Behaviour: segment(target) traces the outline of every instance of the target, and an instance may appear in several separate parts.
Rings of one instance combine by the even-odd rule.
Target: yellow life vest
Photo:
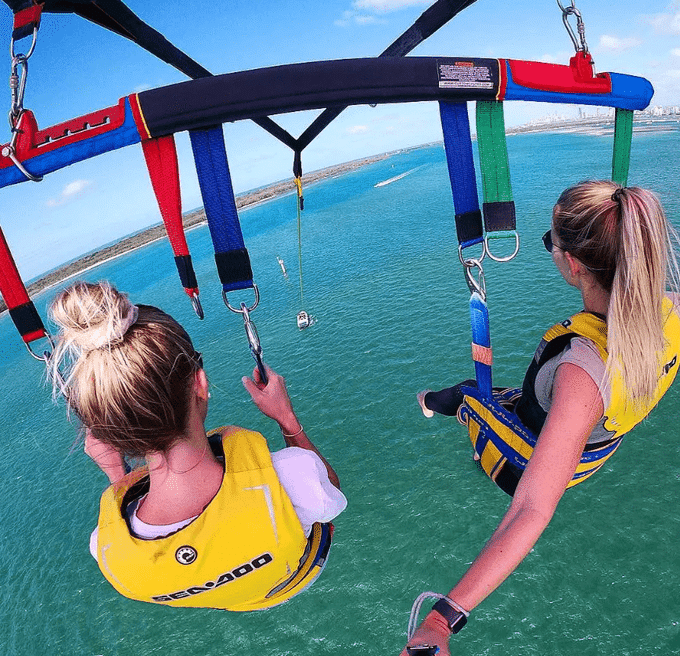
[[[582,312],[550,328],[544,335],[526,379],[523,390],[515,389],[494,393],[495,398],[489,399],[476,388],[464,387],[464,402],[459,411],[459,420],[468,426],[469,435],[483,469],[494,482],[506,462],[520,470],[524,470],[535,446],[540,426],[533,433],[504,402],[519,396],[522,391],[522,402],[527,392],[533,393],[533,386],[538,368],[552,355],[549,346],[563,340],[562,350],[570,338],[577,335],[585,337],[594,342],[603,360],[606,361],[607,326],[604,320],[590,313]],[[611,439],[601,444],[586,446],[569,487],[577,484],[594,474],[617,449],[623,436],[644,419],[657,404],[673,382],[680,364],[680,319],[669,298],[664,298],[662,309],[666,320],[664,326],[666,345],[662,357],[657,388],[648,402],[637,408],[626,402],[622,380],[615,376],[611,383],[610,399],[604,413],[603,425],[610,433]]]
[[[330,545],[332,525],[315,524],[308,540],[305,535],[294,509],[274,470],[265,438],[258,433],[235,427],[223,427],[208,434],[221,433],[225,464],[225,472],[219,492],[193,522],[166,537],[148,540],[132,536],[125,518],[126,502],[141,495],[140,488],[148,484],[148,473],[143,469],[132,472],[105,491],[101,499],[98,529],[98,563],[103,574],[118,592],[131,599],[174,606],[212,607],[236,611],[248,611],[271,607],[286,601],[312,583],[323,568]]]

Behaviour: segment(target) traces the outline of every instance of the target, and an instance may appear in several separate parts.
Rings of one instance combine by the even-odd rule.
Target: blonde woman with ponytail
[[[610,181],[582,182],[562,192],[554,208],[551,227],[542,239],[564,281],[580,290],[584,309],[546,332],[527,372],[521,392],[514,399],[496,392],[506,405],[511,402],[518,422],[539,437],[523,470],[498,457],[491,478],[513,498],[508,511],[476,559],[448,594],[437,602],[401,653],[436,653],[412,649],[419,644],[439,647],[438,656],[449,655],[449,636],[462,628],[470,611],[478,605],[512,573],[534,545],[550,521],[566,488],[590,476],[586,455],[607,452],[609,458],[627,432],[646,417],[670,386],[680,366],[680,280],[675,250],[678,239],[655,194],[638,187],[622,187]],[[427,390],[417,395],[423,414],[465,415],[474,381],[468,381],[435,393]],[[482,467],[488,466],[486,446],[482,446]]]
[[[56,393],[62,394],[85,428],[85,452],[98,464],[111,483],[102,496],[98,523],[89,546],[104,576],[118,592],[133,599],[173,606],[203,606],[242,611],[261,609],[282,603],[310,585],[323,568],[333,532],[331,522],[347,505],[335,471],[312,444],[294,413],[283,378],[270,369],[268,384],[263,384],[257,371],[242,382],[260,411],[277,422],[287,447],[271,454],[262,434],[229,425],[207,435],[204,427],[210,395],[202,358],[179,323],[155,306],[135,305],[108,283],[76,283],[61,293],[51,305],[51,317],[60,330],[52,362]],[[142,459],[144,466],[127,473],[125,455]]]

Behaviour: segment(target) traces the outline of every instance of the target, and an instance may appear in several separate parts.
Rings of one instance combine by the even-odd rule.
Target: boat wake
[[[425,165],[420,165],[410,170],[398,175],[383,181],[377,183],[373,186],[376,188],[388,185],[405,177],[416,171]]]

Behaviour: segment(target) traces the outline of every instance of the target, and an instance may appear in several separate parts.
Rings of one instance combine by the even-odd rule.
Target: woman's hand
[[[408,646],[423,645],[436,646],[440,648],[436,656],[451,656],[448,645],[451,634],[445,619],[438,612],[431,611],[422,622],[412,637],[408,642]],[[405,647],[399,656],[409,656]]]
[[[262,381],[258,367],[254,369],[252,379],[244,376],[242,380],[244,386],[261,412],[277,422],[284,433],[293,434],[297,433],[301,427],[295,415],[286,387],[284,378],[265,365],[268,381],[265,386]]]
[[[87,428],[85,435],[84,451],[100,468],[107,476],[111,484],[116,483],[125,476],[125,467],[122,454],[109,445],[105,444],[93,436],[89,428]]]

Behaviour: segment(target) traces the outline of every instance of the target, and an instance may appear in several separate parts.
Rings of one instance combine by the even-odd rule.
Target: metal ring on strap
[[[240,308],[236,308],[231,305],[228,300],[226,291],[223,290],[222,294],[223,300],[228,309],[235,313],[242,314],[252,311],[258,306],[260,298],[258,288],[256,284],[253,284],[252,288],[254,292],[255,298],[253,305],[248,307],[243,302]]]
[[[477,258],[468,258],[464,257],[463,253],[463,249],[475,244],[459,245],[458,250],[459,259],[462,265],[467,267],[469,262],[474,262],[481,263],[486,255],[487,251],[483,239],[480,240],[473,243],[482,243],[482,248],[480,256]]]
[[[495,233],[487,233],[484,243],[485,249],[485,253],[493,260],[497,262],[507,262],[513,259],[518,254],[520,246],[520,241],[519,236],[516,230],[511,231],[506,231]],[[508,237],[514,237],[515,243],[514,251],[508,256],[501,257],[499,256],[495,256],[491,251],[488,243],[490,239],[498,239],[505,238]]]

